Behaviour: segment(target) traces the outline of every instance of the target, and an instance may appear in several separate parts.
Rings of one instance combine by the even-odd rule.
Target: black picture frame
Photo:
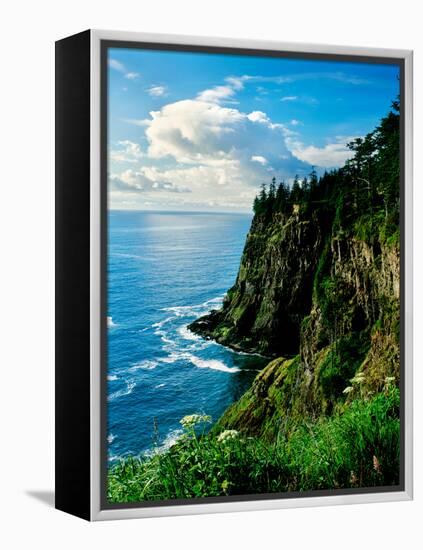
[[[411,305],[412,297],[411,262],[411,214],[410,210],[411,184],[411,52],[390,50],[363,50],[320,46],[272,44],[189,37],[170,37],[88,30],[56,42],[56,385],[56,507],[87,520],[264,508],[324,504],[325,498],[329,502],[361,502],[409,499],[412,495],[411,431],[412,409]],[[147,49],[310,59],[338,59],[360,62],[398,64],[401,72],[401,279],[401,343],[401,469],[399,486],[299,493],[267,494],[135,503],[111,504],[106,499],[107,451],[106,437],[107,291],[106,277],[107,257],[107,52],[109,47]],[[98,287],[93,282],[93,273],[96,269]]]

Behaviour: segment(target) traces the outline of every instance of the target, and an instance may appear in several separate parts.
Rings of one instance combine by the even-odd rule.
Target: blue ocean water
[[[187,414],[200,413],[209,414],[216,421],[228,405],[240,397],[265,362],[261,357],[237,353],[193,334],[186,328],[190,322],[211,310],[219,307],[225,293],[235,281],[245,240],[251,221],[251,215],[239,214],[109,211],[108,266],[108,452],[110,462],[130,454],[136,455],[150,451],[154,442],[165,448],[173,443],[181,432],[180,419]]]

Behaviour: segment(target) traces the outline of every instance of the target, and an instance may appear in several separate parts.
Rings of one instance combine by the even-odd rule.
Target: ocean
[[[208,414],[216,421],[228,406],[243,394],[266,361],[261,357],[237,353],[214,342],[205,340],[189,331],[187,324],[221,305],[225,292],[234,284],[243,248],[252,217],[247,214],[172,212],[109,211],[108,232],[108,311],[107,420],[108,460],[112,462],[129,455],[149,454],[154,447],[168,448],[181,434],[180,418],[193,413]]]

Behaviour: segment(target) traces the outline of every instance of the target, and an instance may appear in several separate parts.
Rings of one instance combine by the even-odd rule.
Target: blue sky
[[[254,57],[248,56],[111,48],[108,53],[109,123],[109,207],[122,209],[250,211],[253,198],[262,182],[269,182],[273,176],[291,183],[294,175],[305,176],[314,165],[318,172],[342,166],[350,154],[345,145],[347,141],[372,131],[399,92],[398,66],[344,62]]]

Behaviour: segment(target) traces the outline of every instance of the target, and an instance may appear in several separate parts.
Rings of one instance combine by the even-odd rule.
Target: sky
[[[215,54],[138,49],[108,48],[108,187],[109,209],[251,212],[252,201],[262,183],[269,183],[273,177],[291,184],[295,176],[304,177],[315,167],[318,173],[342,166],[351,154],[346,143],[373,130],[399,93],[399,68],[395,65]]]

